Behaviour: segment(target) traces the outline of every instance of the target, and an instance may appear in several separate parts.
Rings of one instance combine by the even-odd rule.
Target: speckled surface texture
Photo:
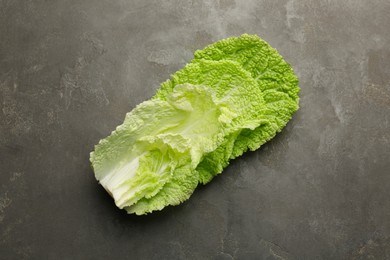
[[[0,0],[0,259],[302,259],[390,259],[390,32],[390,2],[386,0],[370,1],[257,1],[253,0],[163,1],[104,0],[64,1],[42,1]],[[208,185],[198,188],[190,200],[180,206],[142,217],[131,216],[117,209],[111,199],[94,179],[88,159],[94,144],[111,132],[134,106],[152,96],[160,83],[190,60],[194,51],[220,39],[244,33],[258,34],[278,50],[293,67],[300,79],[301,93],[301,108],[281,134],[260,149],[235,160],[224,172]]]

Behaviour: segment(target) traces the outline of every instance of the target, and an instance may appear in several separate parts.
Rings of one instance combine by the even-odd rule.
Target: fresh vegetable
[[[169,205],[176,205],[188,199],[199,183],[207,183],[227,166],[230,160],[249,150],[256,150],[284,127],[298,108],[298,80],[291,68],[275,50],[257,36],[244,34],[240,37],[235,37],[222,40],[196,52],[194,60],[173,75],[170,80],[164,82],[151,100],[143,102],[126,115],[125,121],[108,137],[99,142],[90,158],[97,180],[110,193],[118,207],[126,209],[128,213],[145,214]]]

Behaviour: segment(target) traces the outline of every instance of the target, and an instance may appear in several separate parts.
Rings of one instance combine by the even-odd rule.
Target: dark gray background
[[[42,1],[0,0],[0,259],[7,259],[330,259],[390,259],[390,1],[377,1],[271,1],[239,0],[176,1],[90,0],[79,1],[59,0]],[[233,161],[225,171],[207,186],[199,187],[187,203],[143,217],[128,215],[117,209],[111,199],[97,183],[89,166],[89,153],[100,138],[106,137],[135,105],[151,97],[161,82],[191,59],[194,51],[220,39],[243,33],[258,34],[278,50],[293,67],[300,79],[301,93],[301,108],[281,134],[257,151],[249,153]]]

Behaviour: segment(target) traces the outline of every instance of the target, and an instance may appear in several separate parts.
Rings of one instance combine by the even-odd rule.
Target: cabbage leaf
[[[172,75],[170,79],[162,83],[155,96],[139,105],[126,115],[124,122],[113,131],[109,137],[102,139],[91,154],[90,159],[96,178],[114,199],[117,206],[124,209],[128,212],[140,215],[164,208],[169,205],[178,205],[189,198],[199,183],[206,184],[216,175],[222,172],[231,159],[238,157],[248,150],[254,151],[281,131],[298,108],[299,94],[298,80],[291,67],[276,50],[257,36],[245,34],[241,36],[224,39],[195,52],[194,59],[183,68]]]

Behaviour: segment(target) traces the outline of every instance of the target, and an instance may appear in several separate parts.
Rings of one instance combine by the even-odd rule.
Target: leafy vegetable
[[[100,141],[91,154],[91,161],[97,180],[111,194],[119,208],[124,208],[130,213],[143,214],[161,209],[168,205],[176,205],[188,199],[198,184],[208,182],[229,164],[229,160],[239,156],[247,150],[255,150],[271,138],[284,127],[298,108],[298,80],[290,67],[275,50],[257,36],[244,34],[240,37],[229,38],[215,43],[195,53],[195,59],[181,70],[172,75],[171,79],[163,83],[157,93],[151,100],[143,102],[127,115],[124,122],[108,137]]]

